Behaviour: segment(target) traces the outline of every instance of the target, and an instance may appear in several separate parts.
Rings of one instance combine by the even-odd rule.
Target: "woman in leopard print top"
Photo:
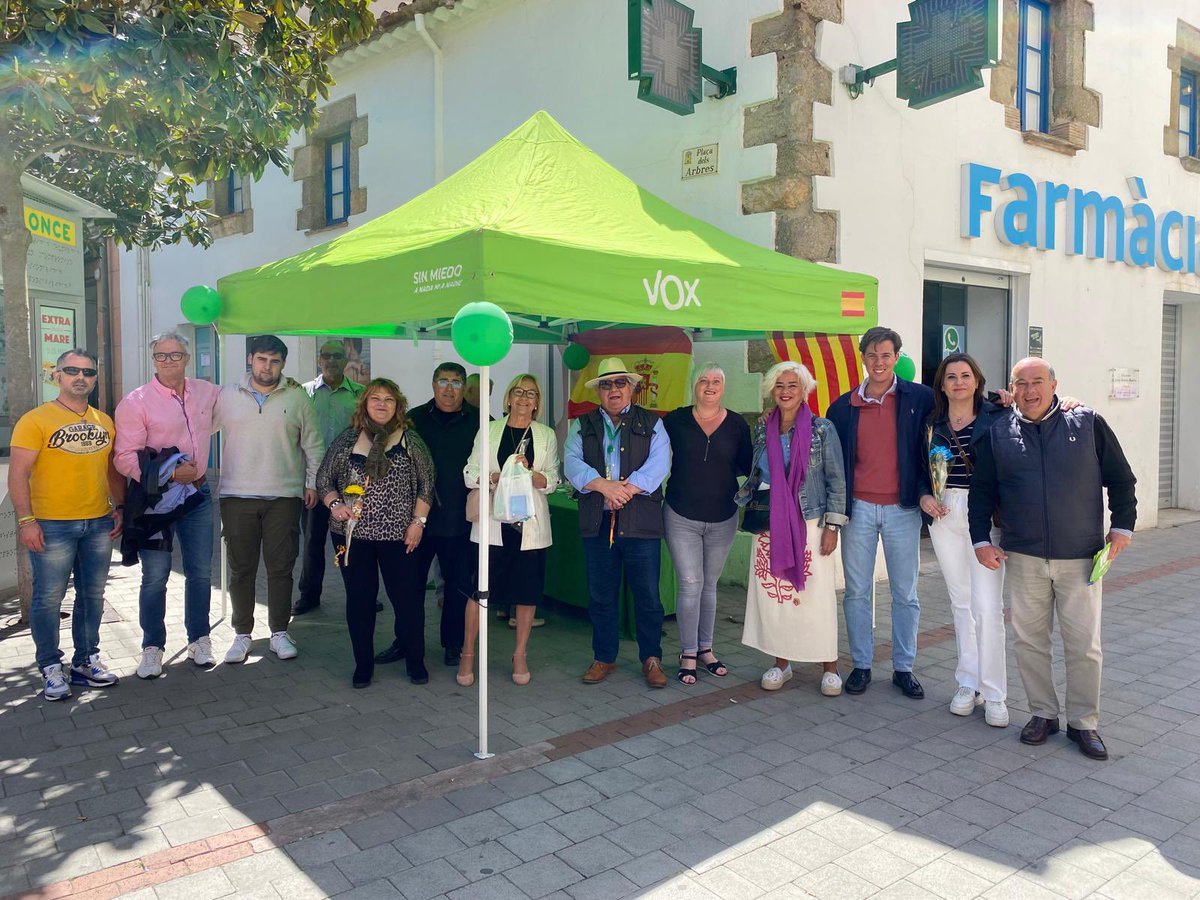
[[[424,663],[424,587],[419,580],[413,552],[422,540],[424,524],[433,499],[435,469],[426,444],[408,427],[407,400],[394,382],[381,378],[371,381],[360,396],[350,427],[335,439],[327,451],[317,475],[317,492],[330,511],[331,534],[347,595],[346,616],[355,662],[353,685],[358,688],[369,686],[373,674],[376,603],[380,574],[396,615],[396,640],[405,646],[408,674],[414,684],[427,684],[428,673]],[[353,517],[357,520],[347,541],[347,525]],[[358,486],[363,493],[347,492],[350,486]]]

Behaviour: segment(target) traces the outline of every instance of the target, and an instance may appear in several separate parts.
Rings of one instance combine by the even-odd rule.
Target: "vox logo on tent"
[[[653,286],[647,278],[642,280],[649,304],[654,305],[660,301],[667,310],[675,311],[692,304],[702,306],[696,294],[699,283],[698,278],[690,282],[671,274],[665,275],[658,269]]]

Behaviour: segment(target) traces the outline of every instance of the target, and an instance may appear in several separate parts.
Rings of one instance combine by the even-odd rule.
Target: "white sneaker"
[[[212,651],[210,636],[202,636],[187,646],[187,657],[197,666],[203,668],[210,668],[214,666],[216,661]]]
[[[1004,701],[986,701],[984,705],[985,717],[985,721],[987,725],[995,727],[1008,727],[1010,720],[1009,713]]]
[[[769,691],[775,691],[781,689],[783,685],[793,678],[793,672],[790,664],[785,668],[773,667],[766,671],[763,675],[760,682],[762,689]]]
[[[836,672],[827,672],[822,675],[820,689],[822,694],[826,696],[838,696],[842,694],[843,688],[843,684],[840,675]]]
[[[72,684],[90,687],[111,687],[119,684],[119,677],[108,669],[101,660],[99,652],[91,655],[85,664],[72,666],[70,679]]]
[[[972,714],[977,705],[983,704],[982,697],[970,687],[960,686],[953,697],[950,704],[950,712],[955,715],[962,716],[968,716]]]
[[[71,697],[71,690],[61,664],[57,663],[43,668],[44,684],[44,698],[49,701],[57,701],[66,699]]]
[[[142,679],[150,679],[159,677],[162,673],[163,649],[158,647],[150,646],[143,648],[142,659],[136,670],[136,675]]]
[[[272,633],[270,640],[270,650],[281,660],[285,660],[295,658],[298,654],[297,646],[292,640],[286,631]]]
[[[239,664],[245,661],[250,651],[252,640],[251,635],[247,634],[237,634],[225,656],[224,661],[227,664]]]

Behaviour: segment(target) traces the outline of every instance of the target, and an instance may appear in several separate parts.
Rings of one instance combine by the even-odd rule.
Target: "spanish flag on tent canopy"
[[[863,370],[861,354],[858,348],[859,336],[808,332],[769,332],[766,337],[775,361],[791,360],[799,362],[806,366],[816,379],[817,387],[809,399],[809,405],[815,415],[823,415],[833,401],[843,393],[857,387],[863,380]]]

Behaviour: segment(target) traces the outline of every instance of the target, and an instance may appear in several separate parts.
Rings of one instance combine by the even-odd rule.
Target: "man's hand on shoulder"
[[[986,568],[993,570],[999,569],[1000,565],[1007,557],[1001,549],[994,545],[988,545],[974,549],[978,561]]]
[[[1131,537],[1121,532],[1113,531],[1109,531],[1106,537],[1107,542],[1111,545],[1108,556],[1110,560],[1115,560],[1131,543]]]

